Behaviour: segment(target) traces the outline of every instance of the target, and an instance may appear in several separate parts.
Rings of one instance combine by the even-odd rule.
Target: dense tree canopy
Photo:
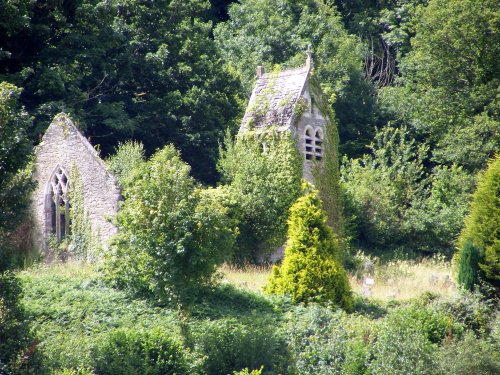
[[[21,98],[28,111],[35,116],[35,128],[31,131],[34,138],[44,131],[54,115],[62,110],[69,112],[78,120],[80,128],[107,153],[121,140],[132,137],[142,140],[149,153],[167,142],[173,142],[182,152],[184,157],[193,167],[195,175],[207,181],[214,181],[218,141],[222,139],[226,127],[235,127],[235,117],[241,112],[241,99],[238,81],[220,58],[210,35],[211,23],[207,21],[208,3],[200,0],[181,1],[167,0],[148,2],[140,0],[114,1],[91,0],[43,2],[9,1],[2,10],[6,15],[0,23],[0,77],[25,88]],[[9,10],[16,7],[23,11],[15,16]]]
[[[276,63],[288,68],[304,65],[306,46],[312,45],[315,74],[321,84],[327,99],[332,104],[339,122],[340,145],[341,151],[353,156],[361,154],[372,135],[377,122],[372,84],[364,79],[363,64],[364,47],[356,36],[348,34],[343,25],[341,17],[334,6],[317,0],[284,1],[278,0],[249,0],[231,6],[229,10],[230,21],[217,25],[215,32],[216,41],[224,57],[239,73],[246,91],[250,91],[255,75],[255,70],[258,65],[264,65],[269,72]]]

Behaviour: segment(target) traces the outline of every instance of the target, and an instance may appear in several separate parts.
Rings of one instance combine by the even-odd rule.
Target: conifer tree
[[[306,302],[333,303],[349,311],[352,307],[352,296],[346,273],[339,259],[339,246],[331,228],[326,223],[326,216],[322,209],[321,201],[316,190],[311,190],[297,200],[290,210],[288,234],[288,240],[282,265],[273,267],[273,273],[266,288],[266,292],[274,294],[290,294],[294,303]]]
[[[471,241],[467,241],[461,251],[460,262],[458,266],[458,284],[464,288],[468,290],[473,290],[475,285],[478,285],[479,281],[480,271],[479,264],[482,259],[482,249],[481,249],[474,245]]]
[[[476,246],[484,249],[484,260],[478,265],[484,273],[486,281],[494,285],[498,291],[500,288],[500,155],[497,154],[493,159],[491,159],[485,172],[479,176],[476,190],[472,198],[470,213],[465,221],[465,225],[459,239],[459,248],[465,249],[467,241],[471,241]],[[458,264],[461,264],[462,259],[465,255],[464,249],[458,255]]]

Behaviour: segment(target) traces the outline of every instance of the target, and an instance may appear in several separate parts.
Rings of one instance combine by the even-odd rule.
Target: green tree
[[[480,271],[479,264],[483,258],[482,249],[478,248],[469,240],[464,245],[461,251],[458,268],[458,276],[457,280],[459,285],[468,290],[472,291],[475,286],[479,284],[480,276]]]
[[[300,197],[290,209],[290,213],[287,244],[283,261],[281,266],[274,266],[272,275],[265,289],[267,293],[276,294],[290,294],[294,303],[307,302],[333,303],[347,310],[352,309],[352,296],[347,275],[340,261],[339,246],[331,228],[326,224],[326,216],[322,209],[321,202],[316,191],[312,190]]]
[[[496,155],[488,164],[487,170],[479,176],[476,190],[472,196],[472,202],[470,208],[470,213],[465,220],[465,224],[459,239],[459,248],[462,250],[457,254],[458,258],[458,264],[462,264],[462,257],[467,256],[464,252],[469,241],[475,246],[484,249],[484,258],[479,265],[485,276],[485,280],[489,282],[496,287],[497,291],[500,289],[500,155]]]
[[[29,162],[32,149],[31,145],[26,136],[26,129],[30,123],[30,119],[26,112],[18,105],[18,100],[21,90],[13,85],[1,81],[0,86],[0,244],[6,236],[6,232],[15,228],[22,218],[22,214],[29,204],[29,193],[32,187],[29,170],[23,170]]]
[[[211,23],[206,21],[210,3],[202,0],[161,0],[157,1],[129,0],[84,0],[76,1],[29,2],[24,24],[8,32],[0,27],[0,48],[9,52],[9,57],[0,61],[0,78],[24,86],[22,102],[35,118],[35,126],[31,133],[34,140],[45,130],[54,115],[62,110],[69,112],[78,120],[80,128],[108,155],[119,142],[131,137],[141,140],[148,154],[168,142],[174,143],[193,168],[193,173],[209,183],[215,180],[215,164],[217,159],[218,141],[222,140],[226,127],[236,127],[236,117],[240,114],[242,101],[239,81],[222,60],[211,37]]]
[[[432,147],[433,161],[442,164],[456,163],[465,167],[467,171],[474,172],[483,168],[487,160],[500,145],[500,131],[499,104],[497,90],[500,80],[497,64],[500,43],[498,3],[493,0],[431,0],[421,13],[415,23],[415,35],[411,41],[412,49],[401,62],[401,86],[384,89],[381,96],[383,103],[391,103],[388,107],[398,119],[401,119],[416,129],[420,137],[428,139]]]
[[[228,22],[218,24],[214,31],[215,38],[223,56],[238,73],[247,92],[251,90],[255,77],[255,70],[258,65],[264,65],[267,71],[271,71],[274,65],[279,64],[283,67],[303,66],[307,47],[310,43],[313,49],[314,73],[339,121],[340,147],[341,153],[347,153],[351,156],[358,156],[364,151],[364,147],[372,137],[377,118],[372,84],[364,78],[363,61],[364,49],[357,37],[348,34],[343,25],[341,17],[332,3],[315,0],[249,0],[230,6]]]
[[[193,178],[189,175],[190,167],[181,160],[178,152],[169,144],[154,154],[151,159],[138,167],[133,184],[126,186],[123,192],[125,200],[117,217],[119,233],[108,257],[107,273],[118,285],[127,287],[140,292],[151,292],[165,301],[172,300],[183,308],[187,308],[198,290],[211,284],[217,267],[231,256],[234,240],[234,225],[227,215],[227,209],[221,205],[212,189],[204,190],[199,188]]]
[[[361,159],[344,159],[341,174],[346,203],[345,214],[350,235],[360,246],[370,249],[391,249],[403,247],[407,250],[436,251],[453,252],[454,242],[461,229],[462,223],[467,211],[467,200],[473,185],[472,178],[458,166],[438,166],[430,171],[425,167],[429,164],[428,153],[429,147],[424,143],[419,143],[410,130],[404,127],[400,128],[387,127],[378,132],[372,145],[372,155],[366,155]]]
[[[280,133],[271,129],[268,133],[258,135],[250,132],[233,139],[227,135],[224,149],[220,150],[221,158],[218,165],[223,181],[235,201],[232,205],[235,219],[237,218],[240,235],[237,240],[238,249],[235,255],[237,260],[249,259],[254,260],[260,255],[266,255],[283,244],[285,239],[287,214],[290,207],[300,194],[300,183],[302,176],[302,158],[299,153],[293,136],[288,132]]]

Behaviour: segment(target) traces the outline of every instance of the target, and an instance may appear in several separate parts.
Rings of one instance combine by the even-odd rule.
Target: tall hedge
[[[469,214],[465,220],[465,224],[459,239],[459,247],[458,262],[463,255],[463,248],[469,240],[476,246],[484,249],[484,259],[479,265],[484,274],[485,280],[494,285],[498,291],[500,288],[500,154],[498,154],[489,161],[487,169],[479,176],[476,190],[473,195]]]
[[[287,244],[282,265],[273,267],[273,273],[266,288],[267,293],[278,294],[290,294],[294,303],[307,302],[332,303],[350,311],[352,305],[352,296],[346,273],[340,261],[338,240],[334,237],[332,229],[326,224],[327,217],[322,209],[322,204],[317,191],[313,190],[300,197],[290,209],[290,213]]]

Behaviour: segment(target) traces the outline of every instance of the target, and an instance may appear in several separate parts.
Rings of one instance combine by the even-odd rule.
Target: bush
[[[238,251],[235,255],[237,261],[250,260],[256,260],[259,256],[268,254],[283,244],[286,234],[286,223],[289,208],[300,194],[300,183],[302,176],[302,160],[293,137],[289,132],[280,133],[272,131],[260,135],[250,132],[233,140],[227,135],[225,142],[225,148],[220,150],[220,158],[218,166],[223,181],[236,199],[233,206],[234,216],[238,219],[240,235],[237,240]],[[263,143],[267,144],[264,151]]]
[[[458,339],[445,343],[437,352],[437,369],[439,374],[464,374],[485,375],[496,374],[500,373],[500,346],[498,342],[484,337],[480,339],[475,336],[470,330],[462,340]]]
[[[110,171],[117,179],[119,183],[122,187],[126,186],[128,182],[132,182],[134,174],[145,161],[144,150],[142,143],[134,141],[127,141],[127,142],[119,144],[116,150],[116,153],[106,160],[106,164]]]
[[[193,334],[194,346],[197,351],[206,356],[204,367],[204,373],[211,375],[227,374],[247,368],[256,369],[263,366],[265,371],[271,371],[271,373],[282,373],[287,362],[285,341],[275,329],[276,322],[255,318],[250,322],[245,324],[233,319],[226,319],[202,322],[192,328]]]
[[[492,159],[491,159],[485,172],[480,175],[478,179],[477,188],[472,197],[470,212],[465,221],[465,225],[460,235],[459,242],[459,248],[463,250],[467,241],[471,241],[476,246],[484,249],[484,258],[480,265],[481,270],[484,272],[485,280],[495,286],[497,292],[500,291],[500,154],[498,154]],[[461,263],[462,253],[459,251],[457,264]]]
[[[305,302],[317,302],[324,303],[329,302],[348,310],[352,309],[352,295],[346,273],[340,261],[338,243],[334,237],[332,230],[326,223],[326,216],[322,210],[321,203],[316,191],[310,191],[304,196],[298,199],[290,210],[290,214],[288,234],[288,240],[282,265],[273,267],[273,273],[266,287],[267,293],[280,294],[290,294],[294,303]]]
[[[196,366],[197,362],[192,355],[167,333],[161,330],[146,331],[137,331],[130,329],[119,329],[111,332],[97,347],[94,354],[95,362],[95,372],[100,375],[139,375],[146,374],[150,375],[177,374],[197,374]]]
[[[181,305],[186,306],[190,304],[199,288],[212,284],[214,274],[218,266],[231,256],[234,242],[234,223],[227,215],[227,209],[222,206],[214,189],[202,190],[189,175],[190,169],[180,158],[179,153],[171,146],[167,146],[152,156],[150,160],[138,167],[134,183],[127,186],[123,192],[125,200],[117,217],[118,235],[107,258],[106,272],[118,285],[127,286],[137,291],[152,291],[160,298],[166,301],[172,300]]]
[[[405,314],[397,314],[392,314],[382,321],[378,328],[376,341],[372,348],[372,354],[374,358],[369,367],[370,373],[375,374],[392,374],[390,375],[423,374],[427,375],[435,373],[433,353],[435,348],[428,339],[426,333],[422,331],[421,326],[415,326],[412,320],[408,321]]]
[[[22,289],[18,278],[10,271],[0,272],[0,373],[9,373],[26,365],[30,358],[34,353],[36,347],[28,348],[30,342],[29,327],[24,307],[21,302]]]
[[[483,257],[482,250],[474,245],[471,240],[465,242],[463,249],[462,248],[458,266],[458,284],[467,290],[472,291],[475,286],[479,284],[480,275],[480,271],[479,264],[482,260]]]
[[[300,374],[309,374],[326,375],[334,373],[340,373],[345,363],[348,349],[348,337],[347,333],[342,325],[341,319],[342,313],[338,311],[336,312],[330,309],[315,305],[308,307],[297,307],[289,318],[289,322],[287,328],[287,340],[293,365],[292,366],[295,371]]]

